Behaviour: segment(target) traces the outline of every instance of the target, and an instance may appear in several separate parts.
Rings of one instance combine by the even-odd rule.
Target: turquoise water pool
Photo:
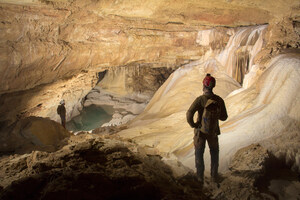
[[[68,122],[67,121],[66,127],[68,130],[76,132],[77,131],[87,131],[100,127],[105,123],[109,122],[112,118],[113,108],[112,106],[102,106],[90,105],[92,106],[84,107],[83,109],[79,115],[73,118]]]

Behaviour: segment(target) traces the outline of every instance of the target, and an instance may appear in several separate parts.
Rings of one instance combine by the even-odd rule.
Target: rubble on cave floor
[[[36,151],[29,154],[2,157],[0,161],[0,183],[3,188],[1,192],[0,199],[108,199],[208,199],[203,193],[199,183],[195,180],[190,185],[183,185],[174,177],[170,167],[161,161],[161,157],[157,155],[149,155],[141,152],[136,144],[94,134],[82,134],[77,136],[73,136],[68,139],[67,144],[57,151],[51,153]]]
[[[274,156],[265,148],[258,144],[252,144],[237,151],[230,164],[229,172],[222,174],[218,183],[214,183],[210,181],[208,175],[204,185],[208,193],[207,194],[211,199],[226,200],[238,200],[242,199],[265,200],[292,199],[299,199],[300,194],[298,189],[299,187],[299,174],[292,171],[290,167],[285,165],[284,163]],[[281,185],[278,188],[279,181],[288,185]],[[277,181],[277,185],[272,182]],[[277,188],[277,191],[276,191],[272,188]]]
[[[204,186],[198,182],[194,172],[186,170],[186,174],[178,176],[173,170],[181,166],[170,166],[164,162],[158,152],[140,146],[129,140],[122,140],[115,134],[104,134],[98,129],[98,134],[82,133],[64,140],[59,150],[51,153],[36,151],[28,154],[4,156],[0,158],[0,182],[1,188],[0,199],[106,199],[223,199],[277,199],[274,195],[267,192],[261,192],[257,186],[257,180],[264,176],[269,155],[265,149],[258,145],[252,145],[238,151],[231,163],[230,172],[222,174],[218,183],[212,182],[206,173]],[[184,166],[179,170],[185,170]]]

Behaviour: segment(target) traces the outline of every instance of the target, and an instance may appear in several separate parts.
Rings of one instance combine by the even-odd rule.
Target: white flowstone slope
[[[155,147],[164,155],[166,159],[178,159],[185,165],[194,170],[193,129],[189,127],[186,121],[186,112],[189,107],[196,97],[202,94],[202,80],[207,72],[211,73],[217,79],[217,85],[214,92],[224,98],[229,117],[225,123],[220,123],[222,133],[219,137],[220,149],[220,171],[227,171],[229,163],[232,157],[237,150],[253,143],[260,143],[272,151],[276,156],[283,157],[288,162],[293,164],[295,169],[300,170],[300,154],[299,150],[300,144],[300,93],[300,59],[299,54],[284,54],[273,58],[261,75],[255,73],[253,84],[241,89],[238,83],[228,75],[228,65],[226,68],[219,62],[215,58],[219,56],[205,56],[205,58],[182,67],[175,71],[156,93],[142,114],[141,114],[130,124],[130,128],[118,133],[123,137],[132,139],[141,144]],[[254,37],[258,38],[256,42],[252,41],[250,46],[246,50],[255,56],[256,54],[251,49],[256,48],[256,52],[260,50],[256,43],[261,42],[262,37],[253,36],[252,31],[262,30],[262,27],[252,28],[248,28],[249,34],[239,34],[249,40],[253,40]],[[205,157],[206,169],[209,169],[210,157],[208,148],[205,153]],[[238,49],[240,44],[235,44]],[[277,140],[285,140],[281,143]],[[253,59],[250,54],[249,59]],[[231,48],[230,45],[225,48]]]

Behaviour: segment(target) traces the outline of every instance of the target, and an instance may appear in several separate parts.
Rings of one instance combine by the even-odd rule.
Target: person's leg
[[[66,121],[65,117],[61,116],[61,123],[64,128],[66,128],[65,125],[66,125]]]
[[[197,173],[197,175],[200,181],[203,182],[204,178],[204,172],[205,168],[203,156],[205,149],[205,144],[206,140],[204,136],[198,133],[196,133],[194,138],[195,152],[195,162]]]
[[[215,180],[217,180],[218,176],[219,158],[219,147],[218,136],[210,136],[212,137],[208,137],[207,139],[210,150],[211,158],[211,177]]]

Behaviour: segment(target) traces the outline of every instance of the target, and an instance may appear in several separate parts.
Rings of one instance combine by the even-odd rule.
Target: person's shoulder
[[[218,101],[224,101],[223,98],[218,95],[214,94],[214,98]]]
[[[219,95],[215,94],[214,95],[215,98],[219,98],[222,99]]]
[[[203,94],[199,96],[195,99],[200,100],[207,99],[207,96]]]
[[[194,105],[195,103],[198,104],[200,103],[201,105],[205,97],[203,96],[205,95],[201,95],[197,97],[196,97],[194,101]]]
[[[201,95],[197,98],[198,103],[199,102],[203,107],[207,101],[210,97],[204,94],[203,94]]]
[[[66,107],[65,106],[61,104],[59,106],[58,104],[58,109],[62,109]]]

